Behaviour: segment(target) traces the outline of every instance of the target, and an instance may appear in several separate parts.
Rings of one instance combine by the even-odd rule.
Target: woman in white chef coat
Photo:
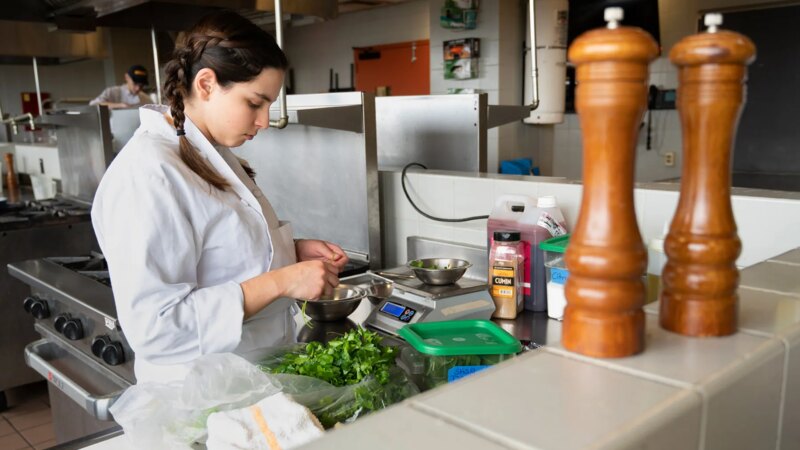
[[[277,99],[288,63],[285,56],[269,34],[232,11],[207,16],[183,36],[166,68],[165,95],[170,107],[151,105],[140,108],[141,126],[113,162],[101,181],[92,207],[92,219],[97,238],[108,263],[117,312],[123,332],[136,355],[135,366],[137,382],[182,379],[194,359],[205,354],[219,352],[246,353],[250,350],[287,344],[294,339],[293,298],[315,299],[338,284],[337,274],[349,259],[337,245],[317,240],[292,240],[291,225],[279,222],[267,199],[251,178],[249,167],[228,149],[239,146],[269,125],[269,105]]]

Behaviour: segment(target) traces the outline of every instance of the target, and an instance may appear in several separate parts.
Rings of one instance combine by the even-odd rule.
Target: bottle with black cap
[[[489,276],[490,292],[496,307],[493,318],[514,319],[522,310],[524,305],[522,287],[524,272],[523,274],[524,250],[520,238],[520,231],[495,231],[489,255]]]

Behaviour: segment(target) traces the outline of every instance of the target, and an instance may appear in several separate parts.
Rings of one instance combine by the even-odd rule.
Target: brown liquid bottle
[[[608,28],[589,31],[578,37],[569,50],[569,58],[577,67],[576,108],[580,118],[584,147],[583,192],[581,208],[565,257],[570,276],[565,284],[566,304],[562,332],[562,344],[570,351],[594,357],[622,357],[641,352],[644,347],[644,311],[645,287],[641,277],[645,272],[647,254],[636,221],[633,198],[635,147],[639,125],[646,108],[648,65],[658,55],[658,47],[651,36],[639,28],[618,26],[617,22],[622,19],[622,8],[606,8]]]
[[[18,188],[18,180],[14,165],[14,155],[11,153],[5,153],[4,157],[5,163],[7,170],[6,179],[6,183],[8,191],[8,195],[9,201],[14,202],[16,201],[16,199]]]
[[[731,169],[731,153],[736,125],[742,109],[747,65],[754,60],[755,46],[748,38],[738,33],[716,29],[721,23],[721,14],[707,14],[705,20],[709,31],[684,38],[670,51],[670,59],[679,68],[679,87],[677,93],[677,106],[681,118],[683,137],[683,162],[680,200],[665,242],[665,250],[668,259],[662,274],[663,289],[660,307],[660,324],[667,330],[690,336],[722,336],[737,332],[738,298],[737,291],[739,276],[735,263],[741,249],[730,201]]]

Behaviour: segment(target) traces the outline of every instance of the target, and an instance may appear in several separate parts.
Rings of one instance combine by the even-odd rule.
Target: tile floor
[[[55,445],[54,432],[52,427],[49,401],[46,382],[39,382],[6,391],[9,408],[0,414],[0,450],[45,449]]]

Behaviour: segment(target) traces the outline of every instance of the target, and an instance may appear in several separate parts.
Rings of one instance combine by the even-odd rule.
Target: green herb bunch
[[[290,353],[284,356],[282,362],[271,371],[275,373],[294,374],[318,378],[334,386],[344,386],[358,383],[368,376],[373,376],[380,384],[384,384],[390,379],[389,369],[395,366],[395,359],[397,355],[397,348],[381,345],[382,337],[361,327],[347,332],[342,336],[323,344],[316,342],[311,342],[302,350],[296,353]]]

